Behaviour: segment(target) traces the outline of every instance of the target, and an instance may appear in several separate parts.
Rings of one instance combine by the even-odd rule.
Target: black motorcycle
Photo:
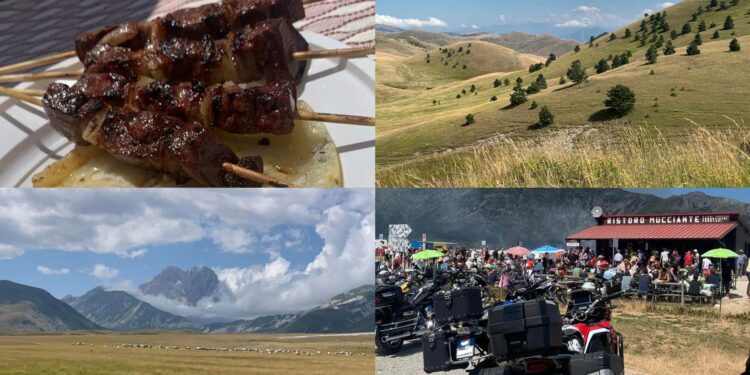
[[[376,285],[375,303],[376,307],[376,346],[380,353],[387,355],[395,354],[400,350],[405,340],[411,340],[419,338],[432,329],[433,323],[431,319],[432,311],[432,299],[435,293],[441,289],[449,279],[443,275],[437,275],[432,279],[423,279],[420,287],[418,282],[410,282],[410,292],[406,295],[400,286],[394,285]]]

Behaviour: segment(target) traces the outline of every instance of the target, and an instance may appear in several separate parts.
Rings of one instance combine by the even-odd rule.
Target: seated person
[[[709,284],[714,285],[715,291],[719,292],[721,287],[720,283],[721,283],[720,277],[715,273],[711,267],[708,271],[708,275],[706,278],[706,282]]]
[[[638,277],[638,294],[643,295],[647,294],[651,292],[651,283],[652,279],[650,274],[643,268],[641,273]]]

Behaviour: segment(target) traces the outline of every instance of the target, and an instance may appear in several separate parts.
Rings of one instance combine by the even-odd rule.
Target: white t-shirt
[[[702,267],[704,270],[708,269],[711,264],[711,260],[707,258],[704,258],[702,262]]]
[[[665,263],[669,261],[669,252],[665,250],[661,252],[661,260],[664,264]]]
[[[620,253],[616,253],[618,254],[615,254],[614,258],[613,258],[615,262],[621,262],[623,259],[623,255]]]

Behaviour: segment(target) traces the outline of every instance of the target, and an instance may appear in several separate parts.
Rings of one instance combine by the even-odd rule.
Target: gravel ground
[[[376,375],[401,375],[422,373],[423,363],[421,342],[419,340],[405,343],[401,351],[396,356],[384,356],[380,355],[376,356]],[[442,372],[437,374],[464,375],[468,373],[464,370],[460,369],[447,372]],[[625,375],[648,375],[626,369]]]

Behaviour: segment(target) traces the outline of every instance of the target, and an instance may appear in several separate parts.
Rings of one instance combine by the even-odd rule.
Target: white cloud
[[[446,27],[447,23],[444,21],[434,17],[430,17],[426,19],[406,18],[399,18],[386,15],[376,14],[376,24],[378,24],[396,27],[410,27],[419,28],[431,26],[432,27]]]
[[[125,253],[124,256],[128,258],[133,259],[141,257],[148,253],[149,250],[145,248],[139,248],[141,249],[132,250]]]
[[[654,10],[649,8],[645,8],[647,9],[643,9],[640,15],[638,15],[638,19],[639,18],[643,17],[641,16],[646,14],[650,14],[654,13]]]
[[[0,260],[7,259],[11,259],[21,255],[23,255],[24,251],[20,249],[13,246],[4,244],[0,244]]]
[[[506,15],[502,14],[499,17],[500,22],[502,23],[506,22]]]
[[[249,246],[258,240],[250,233],[243,229],[225,226],[218,226],[210,232],[211,239],[224,251],[234,253],[249,253],[254,252],[257,250]]]
[[[479,29],[480,28],[476,25],[471,25],[471,28],[475,29]]]
[[[584,27],[588,26],[587,24],[582,22],[583,21],[575,20],[570,20],[565,22],[556,24],[555,26],[558,27]]]
[[[596,7],[591,7],[584,5],[577,7],[576,10],[583,13],[599,13],[600,11],[600,9]]]
[[[116,277],[120,272],[116,269],[108,267],[102,264],[96,264],[91,271],[90,275],[100,279],[111,279]]]
[[[63,268],[58,270],[52,269],[42,265],[38,265],[40,266],[37,266],[37,271],[44,275],[68,275],[71,271],[67,268]]]
[[[324,243],[313,260],[306,264],[296,266],[279,252],[268,252],[268,260],[261,264],[214,269],[224,288],[219,300],[207,299],[199,301],[196,306],[188,306],[162,297],[144,296],[135,287],[126,290],[160,309],[201,321],[208,321],[219,317],[225,319],[241,319],[271,314],[299,312],[321,304],[334,295],[364,284],[371,284],[374,264],[370,245],[375,235],[374,195],[372,191],[353,191],[347,199],[324,209],[314,230]],[[297,227],[285,231],[283,237],[291,240],[304,239],[305,233]]]
[[[670,7],[674,5],[675,5],[675,3],[669,2],[665,2],[661,4],[661,7],[662,9]]]

